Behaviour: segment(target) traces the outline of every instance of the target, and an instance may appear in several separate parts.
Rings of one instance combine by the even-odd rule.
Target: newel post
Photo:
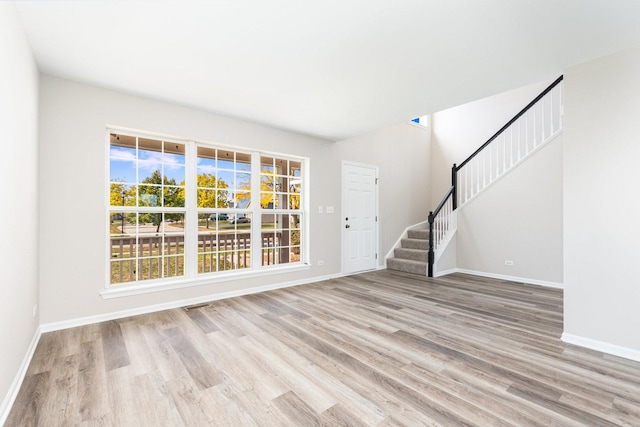
[[[429,228],[428,259],[428,266],[427,277],[433,277],[434,252],[434,216],[432,210],[428,217]]]
[[[457,167],[455,163],[454,163],[452,167],[452,184],[451,184],[453,188],[452,195],[452,210],[455,210],[457,207]]]

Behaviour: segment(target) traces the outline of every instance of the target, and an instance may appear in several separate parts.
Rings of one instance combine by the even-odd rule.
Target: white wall
[[[32,315],[33,306],[38,303],[38,219],[37,180],[38,176],[37,129],[37,108],[38,76],[36,66],[13,4],[8,2],[0,2],[0,86],[0,180],[3,184],[0,193],[2,204],[0,211],[0,234],[2,241],[0,248],[0,269],[2,276],[0,287],[0,399],[0,425],[2,421],[2,415],[9,398],[8,393],[38,327],[38,318]]]
[[[337,143],[337,157],[341,159],[378,166],[379,170],[379,226],[380,230],[378,260],[380,266],[384,265],[387,252],[391,249],[406,227],[427,220],[431,188],[429,180],[430,176],[430,129],[420,125],[409,123],[403,123],[377,131]]]
[[[432,170],[431,174],[432,189],[431,208],[435,208],[451,185],[451,168],[454,163],[460,164],[493,135],[514,116],[559,76],[555,76],[551,80],[540,82],[445,110],[433,114],[431,122],[433,131],[432,142]]]
[[[628,351],[627,356],[640,360],[640,274],[638,258],[640,254],[640,201],[638,197],[640,184],[640,121],[640,48],[612,55],[572,68],[565,73],[564,197],[565,323],[565,339],[589,346],[621,353]]]
[[[457,268],[486,275],[522,279],[529,283],[536,283],[560,287],[563,281],[563,259],[562,200],[563,196],[562,175],[562,135],[550,142],[478,196],[458,210],[457,253]],[[513,266],[504,265],[507,260],[513,261]]]
[[[40,201],[41,227],[40,231],[42,324],[104,314],[215,294],[339,273],[340,269],[340,253],[334,249],[339,246],[340,232],[338,215],[317,215],[317,209],[311,209],[311,259],[313,266],[310,270],[223,282],[207,285],[106,300],[99,294],[105,285],[106,239],[105,200],[106,153],[105,126],[112,125],[186,138],[311,157],[311,206],[330,205],[340,207],[340,176],[328,173],[335,165],[332,142],[223,117],[195,110],[42,75],[40,83],[40,154],[41,158]],[[318,259],[326,261],[323,267],[315,266]]]

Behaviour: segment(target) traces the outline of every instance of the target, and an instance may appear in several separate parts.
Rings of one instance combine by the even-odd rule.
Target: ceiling
[[[62,1],[16,1],[17,8],[41,72],[55,76],[192,107],[332,140],[341,140],[510,89],[559,76],[566,68],[604,55],[640,45],[640,0],[290,0]]]

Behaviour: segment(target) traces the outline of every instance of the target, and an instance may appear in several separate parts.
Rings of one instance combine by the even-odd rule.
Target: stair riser
[[[426,263],[420,263],[413,261],[408,261],[395,258],[387,259],[387,268],[391,270],[401,271],[406,273],[422,275],[426,275],[427,268]]]
[[[408,230],[408,237],[412,239],[417,239],[428,240],[429,238],[429,230]]]
[[[403,239],[402,238],[401,243],[402,248],[428,250],[428,244],[429,244],[427,240],[415,239]]]
[[[414,260],[424,262],[428,262],[428,251],[419,250],[402,248],[398,248],[394,250],[394,256],[397,258]]]

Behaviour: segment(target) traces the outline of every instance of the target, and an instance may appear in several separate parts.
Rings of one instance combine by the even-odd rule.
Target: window
[[[251,219],[252,215],[250,211],[252,158],[251,154],[197,145],[197,197],[198,219],[198,274],[241,269],[251,268]]]
[[[262,213],[262,222],[263,264],[280,264],[300,261],[300,248],[301,241],[300,230],[301,218],[300,201],[302,180],[301,175],[302,162],[281,158],[262,156],[260,162],[260,202]]]
[[[191,280],[200,277],[212,277],[222,272],[260,271],[280,266],[304,264],[305,215],[304,204],[305,188],[304,171],[307,160],[294,157],[238,150],[189,141],[179,141],[109,132],[109,188],[108,221],[110,254],[109,259],[109,286],[121,286],[125,284],[165,282],[173,280]]]

